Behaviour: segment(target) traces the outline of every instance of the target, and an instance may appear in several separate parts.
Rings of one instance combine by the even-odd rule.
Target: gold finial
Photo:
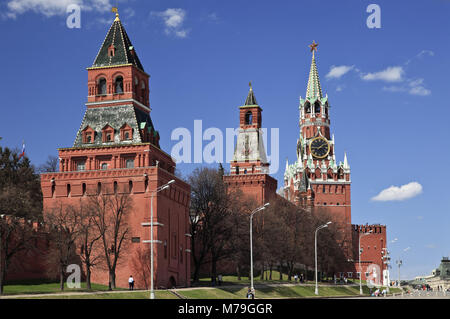
[[[116,13],[116,17],[114,21],[120,21],[119,16],[118,9],[117,7],[113,7],[111,11],[115,13]]]
[[[310,50],[312,53],[313,51],[313,58],[314,56],[314,52],[318,50],[317,49],[318,43],[315,43],[314,39],[313,42],[310,46],[309,44]]]
[[[250,89],[252,89],[252,82],[250,80],[249,85]]]

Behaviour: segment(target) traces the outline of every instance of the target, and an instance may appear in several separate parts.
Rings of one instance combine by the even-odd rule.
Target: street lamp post
[[[400,284],[400,268],[402,265],[402,260],[400,259],[396,261],[396,262],[398,266],[398,287],[402,286]]]
[[[388,248],[383,248],[382,254],[384,255],[381,258],[383,262],[386,266],[386,273],[387,293],[391,292],[390,291],[389,287],[390,285],[390,273],[389,275],[390,260],[389,251],[386,249]]]
[[[362,286],[362,275],[361,258],[361,252],[362,254],[360,242],[362,237],[369,235],[372,233],[372,230],[368,231],[370,232],[364,233],[364,234],[359,236],[359,269],[360,273],[359,277],[360,285],[360,295],[364,294],[363,293]]]
[[[327,228],[330,223],[331,225],[331,221],[330,221],[325,224],[318,227],[315,231],[315,294],[318,295],[318,277],[317,260],[317,234],[320,229]]]
[[[265,209],[268,205],[269,207],[269,203],[267,203],[262,206],[254,210],[250,215],[250,259],[250,269],[251,275],[250,273],[251,281],[251,289],[252,293],[254,293],[253,274],[253,258],[252,239],[252,223],[253,215],[258,212]]]
[[[151,203],[150,226],[150,240],[148,241],[150,244],[150,260],[151,266],[150,264],[151,272],[150,277],[151,281],[150,294],[150,299],[155,299],[154,286],[154,271],[153,266],[154,262],[153,251],[154,242],[153,237],[153,201],[154,195],[163,190],[169,188],[171,184],[175,182],[175,180],[172,180],[167,183],[159,187],[151,193]],[[142,225],[147,225],[147,223],[142,223]]]

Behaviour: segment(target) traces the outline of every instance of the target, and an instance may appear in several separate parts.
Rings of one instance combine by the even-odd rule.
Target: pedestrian
[[[218,276],[218,285],[220,286],[222,282],[222,276],[220,273]]]
[[[295,273],[294,278],[295,283],[297,283],[298,279],[298,275],[296,274]]]
[[[131,274],[128,281],[129,283],[129,290],[134,290],[134,279]]]
[[[248,288],[247,295],[247,299],[253,299],[252,292],[249,286]]]

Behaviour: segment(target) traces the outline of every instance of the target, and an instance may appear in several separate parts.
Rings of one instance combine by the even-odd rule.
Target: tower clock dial
[[[319,158],[320,159],[324,158],[329,154],[330,150],[330,145],[327,140],[323,137],[319,136],[311,140],[310,145],[310,149],[311,153],[315,158]]]

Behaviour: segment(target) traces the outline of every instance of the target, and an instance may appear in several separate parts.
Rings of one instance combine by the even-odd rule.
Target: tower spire
[[[116,5],[115,7],[113,7],[111,11],[114,13],[116,13],[116,17],[114,21],[120,21],[119,17],[118,8]]]
[[[246,106],[249,105],[258,105],[252,88],[252,84],[250,80],[249,84],[249,88],[250,86],[249,92],[244,105]]]
[[[307,90],[306,95],[306,99],[308,99],[311,101],[315,101],[316,99],[320,99],[323,97],[320,82],[316,63],[315,58],[315,54],[314,54],[317,49],[318,44],[313,41],[313,43],[309,46],[311,49],[312,55],[312,59],[309,77],[308,80]]]

